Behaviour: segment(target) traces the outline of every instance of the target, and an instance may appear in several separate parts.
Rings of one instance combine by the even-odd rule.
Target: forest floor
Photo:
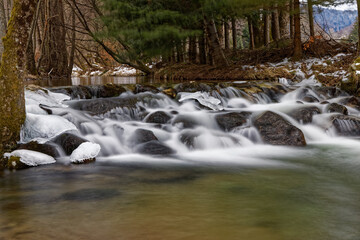
[[[327,86],[338,86],[342,81],[347,79],[349,75],[348,71],[355,58],[356,50],[354,46],[349,44],[332,41],[317,41],[304,44],[304,54],[303,59],[296,61],[291,60],[292,50],[291,46],[272,46],[255,50],[240,50],[236,52],[229,51],[225,54],[231,63],[229,67],[219,67],[208,65],[203,65],[190,63],[158,64],[154,65],[155,71],[155,76],[157,79],[178,80],[258,80],[277,81],[282,78],[297,81],[308,79],[316,80]],[[85,72],[75,67],[73,74],[75,76],[132,76],[141,75],[141,73],[131,68],[124,66],[119,66],[111,69],[107,69],[100,67],[97,69],[92,69]]]

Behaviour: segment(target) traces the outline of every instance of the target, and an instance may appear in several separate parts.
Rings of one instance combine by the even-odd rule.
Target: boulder
[[[359,110],[360,110],[360,98],[358,97],[351,96],[353,97],[348,97],[341,100],[340,103],[350,107],[355,108]]]
[[[191,130],[187,130],[183,132],[182,133],[179,138],[181,142],[185,145],[190,149],[194,149],[195,147],[195,138],[199,136],[199,134],[198,133]]]
[[[229,112],[231,113],[219,114],[215,117],[215,119],[220,128],[226,131],[230,131],[232,129],[236,127],[242,126],[246,123],[249,118],[251,114],[252,113],[246,112]]]
[[[167,113],[163,111],[158,111],[151,113],[145,118],[145,122],[150,123],[165,124],[169,122],[172,117]]]
[[[318,107],[304,107],[297,109],[289,114],[291,117],[295,119],[299,122],[304,124],[311,123],[312,121],[313,115],[318,114],[322,113],[321,112]]]
[[[301,146],[305,146],[306,144],[304,135],[301,130],[294,126],[278,114],[268,111],[258,116],[254,121],[254,125],[257,129],[264,142],[269,144],[276,145]]]
[[[175,88],[174,88],[177,93],[182,92],[187,92],[191,93],[200,92],[209,92],[211,91],[211,87],[208,85],[203,83],[195,82],[190,82],[186,83],[181,83],[175,86]]]
[[[336,103],[332,103],[328,106],[327,111],[328,112],[332,113],[335,112],[340,113],[346,115],[348,115],[348,109],[344,106]]]
[[[16,149],[21,150],[29,150],[42,153],[50,156],[54,158],[56,158],[60,157],[60,154],[57,148],[56,144],[50,142],[43,144],[38,143],[38,142],[33,141],[25,144],[19,144],[18,148]]]
[[[71,155],[72,152],[76,149],[83,143],[88,142],[88,141],[74,134],[70,133],[63,133],[54,139],[53,142],[57,144],[62,147],[62,148],[67,155]]]
[[[132,92],[135,94],[146,92],[157,93],[161,92],[159,90],[159,89],[154,86],[148,85],[143,85],[137,84],[135,87],[134,91]]]
[[[311,102],[309,103],[319,102],[319,99],[311,95],[307,95],[305,96],[301,99],[305,102]]]
[[[131,143],[135,145],[140,144],[141,144],[152,141],[157,141],[158,139],[154,134],[152,131],[144,129],[137,129],[131,137],[130,140]]]
[[[99,86],[97,87],[97,91],[96,89],[95,92],[96,97],[101,98],[105,98],[116,97],[127,91],[125,88],[120,85],[109,83],[101,86]]]
[[[360,118],[352,116],[338,115],[332,117],[332,124],[336,131],[340,136],[360,136]]]
[[[174,154],[175,152],[175,151],[166,145],[158,141],[154,141],[156,140],[148,142],[138,145],[136,149],[136,150],[138,153],[151,155],[165,155]]]

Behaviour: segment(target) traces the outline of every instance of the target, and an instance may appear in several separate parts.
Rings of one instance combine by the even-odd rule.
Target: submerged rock
[[[64,133],[54,139],[53,142],[57,144],[62,147],[62,148],[67,155],[69,155],[83,143],[88,142],[88,141],[74,134],[70,133]]]
[[[341,136],[360,136],[360,118],[351,116],[337,115],[332,117],[332,123],[337,133]]]
[[[25,144],[21,144],[18,146],[18,150],[29,150],[42,153],[50,156],[54,158],[56,158],[60,157],[60,154],[55,144],[50,142],[43,144],[41,144],[35,141],[33,141]]]
[[[305,137],[301,130],[294,126],[278,114],[268,111],[263,113],[254,120],[254,124],[261,136],[263,141],[266,143],[274,145],[302,146],[306,145]]]
[[[303,107],[298,109],[297,109],[290,113],[289,115],[293,118],[297,120],[299,122],[305,124],[311,123],[313,118],[313,115],[318,114],[322,113],[321,112],[318,107]]]
[[[151,113],[145,118],[145,122],[150,123],[165,124],[169,122],[172,117],[167,113],[163,111],[158,111]]]
[[[130,142],[135,145],[145,143],[151,141],[157,141],[158,139],[154,134],[152,131],[144,129],[137,129],[134,133],[130,139]]]
[[[335,112],[340,113],[346,115],[348,115],[348,109],[344,106],[336,103],[332,103],[328,106],[327,111],[328,112],[332,113]]]
[[[136,150],[137,152],[142,154],[157,155],[165,155],[174,154],[175,152],[175,151],[166,145],[158,141],[150,141],[145,143],[144,143],[137,146]]]
[[[201,122],[198,121],[200,120],[196,118],[189,115],[177,115],[172,122],[172,125],[182,128],[194,128],[197,126],[201,125]]]
[[[226,131],[230,131],[232,129],[236,127],[242,126],[246,123],[249,118],[251,114],[252,113],[246,112],[229,112],[231,113],[220,114],[215,117],[215,119],[218,124],[220,128]]]

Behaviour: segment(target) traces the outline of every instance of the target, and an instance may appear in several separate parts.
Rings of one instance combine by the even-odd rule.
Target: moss
[[[7,35],[3,39],[4,50],[0,70],[0,145],[0,153],[11,150],[16,146],[16,143],[19,139],[20,131],[21,127],[25,120],[25,111],[24,88],[23,80],[24,78],[23,70],[25,49],[28,35],[28,31],[35,8],[36,2],[35,0],[15,0],[8,27]]]
[[[10,170],[19,170],[28,168],[30,167],[21,162],[21,158],[20,157],[12,156],[8,158],[5,158],[5,168],[9,169]]]

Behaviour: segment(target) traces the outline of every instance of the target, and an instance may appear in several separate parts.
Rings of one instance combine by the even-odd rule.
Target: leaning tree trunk
[[[7,34],[3,40],[4,48],[4,52],[2,56],[0,71],[0,154],[0,159],[1,159],[5,151],[9,151],[15,147],[20,135],[20,130],[25,118],[24,84],[23,82],[24,76],[25,61],[24,61],[26,45],[27,45],[28,35],[36,5],[36,0],[15,0],[8,27]]]
[[[207,64],[207,59],[206,48],[205,33],[205,29],[202,34],[199,37],[199,56],[200,64]]]
[[[296,60],[300,59],[302,56],[301,36],[301,29],[300,10],[300,0],[294,0],[294,42],[294,49],[293,58]]]
[[[39,72],[43,75],[58,77],[68,77],[69,72],[68,69],[68,60],[65,36],[66,36],[66,30],[64,26],[64,17],[63,0],[47,0],[47,21],[48,21],[44,30],[46,33],[46,37],[44,41],[41,57],[38,64],[39,68]]]
[[[255,38],[254,33],[253,22],[250,17],[248,17],[248,21],[249,33],[250,46],[249,46],[251,50],[254,50],[255,48]]]
[[[215,23],[213,19],[207,19],[205,16],[205,21],[207,28],[208,37],[209,41],[210,51],[215,65],[222,66],[229,66],[229,64],[225,56],[220,43]]]
[[[313,11],[313,4],[312,0],[308,0],[307,2],[308,6],[308,12],[309,20],[310,36],[314,38],[315,36],[314,22]]]

